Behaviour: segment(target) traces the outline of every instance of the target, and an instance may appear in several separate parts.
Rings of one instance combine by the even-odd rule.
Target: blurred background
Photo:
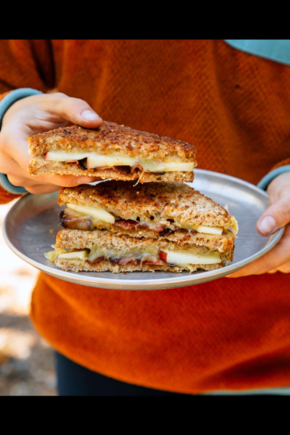
[[[16,256],[6,245],[1,230],[0,235],[0,396],[31,396],[35,395],[39,396],[56,395],[56,380],[54,372],[54,357],[52,348],[35,332],[28,317],[31,294],[39,272]],[[2,226],[5,216],[13,203],[6,205],[0,205],[0,226]]]

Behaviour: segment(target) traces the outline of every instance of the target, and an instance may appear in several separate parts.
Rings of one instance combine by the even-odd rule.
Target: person
[[[59,190],[63,186],[74,186],[94,180],[86,177],[52,176],[31,176],[27,169],[29,158],[26,137],[71,123],[90,128],[97,128],[104,119],[145,131],[180,139],[197,147],[199,168],[229,174],[255,184],[263,178],[262,187],[267,188],[272,203],[257,222],[257,232],[267,237],[285,225],[285,232],[280,242],[267,254],[229,277],[199,285],[158,291],[120,291],[84,287],[41,274],[32,296],[31,319],[35,327],[57,352],[57,369],[60,395],[152,395],[264,392],[287,388],[290,384],[290,300],[289,285],[290,259],[290,67],[285,56],[267,56],[264,51],[250,50],[250,43],[242,48],[222,40],[0,40],[0,115],[2,120],[0,138],[1,204],[7,203],[25,192],[43,194]]]

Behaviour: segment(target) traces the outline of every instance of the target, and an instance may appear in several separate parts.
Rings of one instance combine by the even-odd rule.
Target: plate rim
[[[187,275],[183,277],[179,275],[168,278],[155,279],[151,281],[132,279],[130,280],[122,279],[122,281],[112,280],[109,278],[103,278],[84,276],[74,272],[67,272],[60,269],[55,269],[38,262],[32,259],[17,249],[8,236],[7,223],[15,208],[19,207],[19,203],[32,194],[28,193],[17,201],[10,209],[5,218],[2,227],[3,236],[5,242],[8,246],[19,258],[41,271],[47,274],[66,281],[76,283],[80,285],[116,290],[148,290],[152,291],[196,285],[220,278],[239,270],[269,252],[279,241],[282,237],[285,229],[284,227],[278,230],[273,236],[272,240],[261,250],[249,257],[234,264],[231,264],[220,269],[209,271],[205,271],[198,274],[195,281],[193,275]],[[247,187],[266,198],[269,198],[269,194],[253,184],[239,178],[213,171],[199,169],[195,169],[195,173],[201,173],[204,175],[217,176]],[[206,280],[201,282],[193,282],[199,281],[206,276]],[[156,288],[148,288],[150,287],[158,287]]]

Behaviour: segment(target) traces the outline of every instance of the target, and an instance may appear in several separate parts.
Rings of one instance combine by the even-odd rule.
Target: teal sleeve
[[[269,173],[258,183],[258,187],[261,189],[266,190],[269,185],[275,178],[283,173],[288,172],[290,171],[290,165],[286,165],[278,168],[274,170]]]
[[[0,130],[1,132],[3,118],[7,110],[17,101],[23,98],[28,97],[34,95],[40,94],[43,92],[29,88],[22,88],[20,89],[14,90],[4,97],[0,103]],[[6,174],[0,174],[0,184],[4,189],[10,193],[15,194],[20,194],[27,193],[26,189],[22,187],[17,187],[12,185],[9,181]]]
[[[287,65],[290,65],[290,40],[226,40],[224,41],[234,48],[256,56]]]

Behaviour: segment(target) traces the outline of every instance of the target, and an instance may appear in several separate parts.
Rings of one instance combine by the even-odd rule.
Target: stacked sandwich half
[[[192,272],[198,269],[211,270],[221,267],[233,258],[235,235],[237,228],[237,221],[223,208],[182,182],[193,180],[193,169],[196,165],[195,152],[194,147],[185,143],[105,122],[98,130],[88,130],[75,126],[37,135],[29,139],[32,156],[30,169],[35,175],[45,173],[96,176],[103,179],[113,178],[113,180],[101,182],[94,186],[88,185],[62,189],[59,196],[59,204],[66,207],[60,214],[60,221],[65,229],[58,233],[54,251],[47,254],[47,258],[55,263],[60,269],[75,271],[110,271],[116,273],[123,272],[160,270],[174,272],[188,271]]]

